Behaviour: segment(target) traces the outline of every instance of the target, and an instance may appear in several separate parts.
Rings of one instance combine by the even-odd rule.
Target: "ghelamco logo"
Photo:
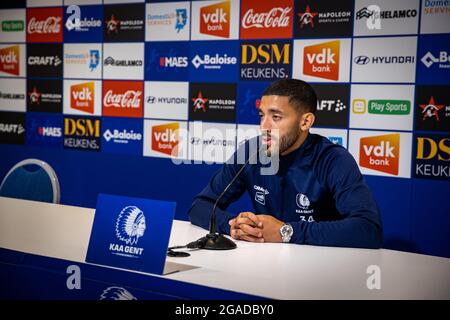
[[[121,211],[116,221],[115,228],[115,232],[117,239],[125,243],[127,245],[110,243],[109,250],[114,254],[122,256],[135,258],[141,256],[145,248],[134,247],[133,245],[137,244],[140,237],[144,236],[146,228],[146,221],[145,216],[142,210],[135,206],[126,206]]]
[[[224,65],[236,65],[237,63],[237,58],[235,57],[230,57],[226,54],[222,55],[217,54],[210,56],[212,55],[205,54],[202,59],[199,55],[197,55],[192,59],[192,63],[197,70],[202,64],[204,69],[221,69],[223,64]]]

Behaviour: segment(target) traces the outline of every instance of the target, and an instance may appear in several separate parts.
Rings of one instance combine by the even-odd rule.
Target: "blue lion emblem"
[[[115,229],[117,238],[129,245],[133,245],[137,243],[139,238],[143,236],[146,228],[146,222],[144,214],[138,207],[134,206],[128,206],[123,208],[118,217],[117,220]]]
[[[137,298],[133,296],[130,292],[125,289],[121,287],[117,287],[113,286],[114,287],[109,287],[104,290],[100,297],[100,300],[137,300]]]

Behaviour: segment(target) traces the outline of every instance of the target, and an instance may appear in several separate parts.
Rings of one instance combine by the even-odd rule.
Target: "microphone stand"
[[[248,158],[244,164],[238,171],[230,182],[222,192],[217,199],[213,207],[211,216],[210,221],[210,227],[209,234],[189,244],[187,248],[194,248],[212,250],[228,250],[236,248],[236,244],[231,240],[223,235],[224,234],[217,233],[216,216],[216,209],[220,200],[243,171],[253,157],[259,153],[260,149]]]

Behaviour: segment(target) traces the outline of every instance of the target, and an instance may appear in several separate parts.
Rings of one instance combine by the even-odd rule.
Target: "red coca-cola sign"
[[[31,8],[27,10],[27,42],[63,42],[63,8]]]
[[[103,81],[103,109],[102,114],[105,116],[128,117],[134,117],[139,118],[143,117],[143,109],[144,89],[142,81]]]
[[[267,0],[242,0],[241,5],[241,22],[240,35],[241,39],[251,39],[284,38],[288,38],[292,37],[293,0],[279,0],[275,1]]]

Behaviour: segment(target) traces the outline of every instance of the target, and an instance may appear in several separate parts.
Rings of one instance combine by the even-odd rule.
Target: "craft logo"
[[[35,66],[33,65],[44,66],[55,66],[53,67],[59,66],[62,62],[62,61],[59,56],[29,56],[27,60],[28,65]]]
[[[257,185],[254,185],[255,195],[255,201],[263,205],[265,205],[265,201],[266,197],[270,192],[265,188]]]
[[[315,84],[312,85],[317,96],[317,116],[314,124],[323,127],[348,128],[348,104],[350,93],[350,86],[346,84]]]
[[[359,162],[360,166],[374,170],[394,175],[398,175],[399,171],[400,140],[400,134],[389,134],[387,135],[366,137],[360,138]]]
[[[22,20],[3,20],[1,26],[1,31],[6,32],[17,32],[24,31],[24,21]]]
[[[125,289],[121,287],[112,286],[114,287],[109,287],[104,290],[101,295],[99,300],[118,300],[122,301],[127,300],[137,300],[137,298],[133,296],[130,292]]]
[[[34,8],[30,9],[27,9],[27,42],[62,42],[63,38],[62,20],[63,13],[62,8]]]
[[[152,126],[152,134],[151,147],[153,151],[159,152],[165,154],[169,156],[177,157],[179,153],[178,147],[179,143],[179,122],[170,123],[159,125]]]
[[[283,42],[250,43],[241,43],[241,65],[240,76],[241,80],[248,80],[252,79],[265,80],[274,80],[278,79],[289,78],[291,70],[290,63],[290,42]]]
[[[9,74],[18,76],[20,72],[19,68],[20,54],[20,49],[19,45],[9,46],[11,47],[1,48],[0,51],[0,72],[3,72]]]
[[[98,151],[100,150],[100,119],[96,118],[76,117],[64,117],[64,147],[71,149],[87,150]]]
[[[291,0],[280,0],[275,2],[254,0],[243,2],[241,8],[241,39],[275,38],[290,38],[292,35],[292,25],[293,9]]]
[[[92,114],[94,114],[94,96],[95,92],[94,87],[94,81],[89,82],[70,86],[70,107],[73,109]]]
[[[25,113],[3,112],[0,118],[0,143],[13,144],[25,144]]]
[[[103,81],[103,115],[106,116],[131,117],[142,117],[143,113],[143,83],[134,81]]]
[[[133,246],[138,243],[139,239],[144,236],[146,228],[146,221],[145,216],[142,210],[135,206],[126,206],[121,211],[116,221],[115,228],[115,234],[118,239],[126,244],[109,243],[109,250],[112,254],[132,258],[138,258],[143,254],[144,248]]]
[[[62,77],[63,66],[63,53],[62,44],[27,44],[27,76],[32,77]]]
[[[415,166],[414,177],[424,178],[439,179],[448,181],[450,177],[450,139],[448,136],[440,135],[429,135],[425,136],[421,135],[415,137],[416,146]]]
[[[303,73],[306,75],[325,79],[337,81],[339,78],[340,45],[340,40],[332,41],[304,47],[303,68]]]
[[[200,33],[202,34],[220,37],[225,38],[229,38],[230,34],[230,1],[225,1],[223,2],[206,6],[200,8]]]

